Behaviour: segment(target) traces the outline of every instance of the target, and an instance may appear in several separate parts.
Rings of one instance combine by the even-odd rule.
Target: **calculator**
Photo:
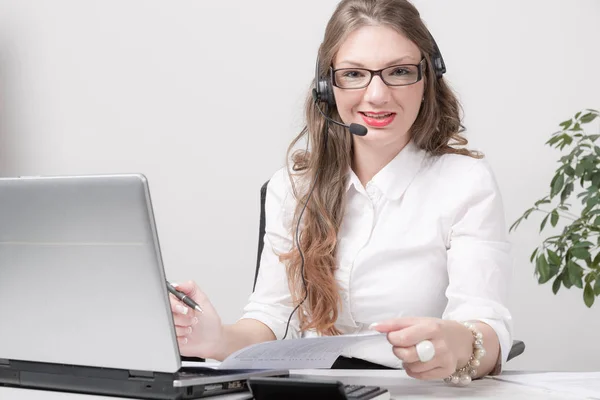
[[[352,385],[344,384],[340,381],[322,380],[314,378],[288,378],[266,377],[255,377],[248,379],[248,386],[255,400],[274,399],[299,400],[316,400],[320,399],[337,400],[390,400],[390,394],[388,390],[379,386],[361,385]]]

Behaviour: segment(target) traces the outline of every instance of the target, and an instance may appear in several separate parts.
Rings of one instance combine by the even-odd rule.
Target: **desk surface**
[[[476,381],[467,387],[454,387],[438,381],[421,381],[408,377],[403,370],[291,370],[291,377],[309,376],[325,379],[339,380],[346,383],[382,386],[390,390],[392,399],[408,400],[438,398],[493,399],[534,400],[538,399],[555,400],[561,400],[589,399],[594,398],[585,396],[553,391],[538,387],[491,378],[487,378]],[[115,397],[108,397],[8,388],[0,387],[0,400],[115,400]],[[228,396],[212,397],[213,400],[237,400],[246,399],[250,396],[243,394],[237,394]]]

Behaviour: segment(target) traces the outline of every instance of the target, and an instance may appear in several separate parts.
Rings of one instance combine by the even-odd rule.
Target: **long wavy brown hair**
[[[298,312],[301,330],[315,329],[321,335],[336,335],[340,333],[335,327],[340,303],[339,287],[335,279],[337,239],[345,208],[345,190],[353,151],[352,138],[346,129],[332,124],[327,124],[316,108],[310,91],[305,104],[306,125],[289,146],[288,159],[293,165],[288,169],[295,197],[298,201],[293,220],[297,221],[309,195],[310,184],[316,178],[314,190],[303,214],[300,244],[304,258],[304,271],[300,254],[295,246],[287,253],[280,255],[280,260],[286,264],[289,286],[295,306],[300,304]],[[443,78],[437,79],[431,63],[434,45],[417,9],[407,0],[343,0],[338,5],[327,25],[323,41],[319,49],[319,71],[328,71],[339,48],[347,36],[356,29],[368,25],[381,25],[393,28],[418,46],[426,60],[424,100],[418,115],[409,133],[414,143],[432,155],[439,155],[451,153],[477,157],[482,155],[460,147],[467,145],[467,141],[461,134],[460,106],[456,97]],[[306,136],[311,145],[309,150],[294,150],[299,141]],[[340,120],[337,108],[329,109],[332,118]],[[295,236],[297,227],[295,221],[291,233]]]

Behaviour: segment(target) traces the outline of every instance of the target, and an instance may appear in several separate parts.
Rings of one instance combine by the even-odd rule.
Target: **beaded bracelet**
[[[464,325],[470,330],[473,335],[474,340],[473,343],[473,352],[467,364],[463,367],[458,369],[448,377],[443,380],[447,383],[451,383],[455,385],[464,386],[468,385],[477,374],[476,368],[480,366],[480,360],[485,356],[486,352],[483,345],[483,337],[482,333],[478,331],[472,323],[468,322],[463,322]]]

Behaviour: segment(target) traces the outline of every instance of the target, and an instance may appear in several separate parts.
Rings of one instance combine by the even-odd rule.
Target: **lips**
[[[382,112],[359,112],[364,122],[368,125],[372,127],[379,128],[384,127],[392,123],[396,115],[396,113],[384,111]]]

